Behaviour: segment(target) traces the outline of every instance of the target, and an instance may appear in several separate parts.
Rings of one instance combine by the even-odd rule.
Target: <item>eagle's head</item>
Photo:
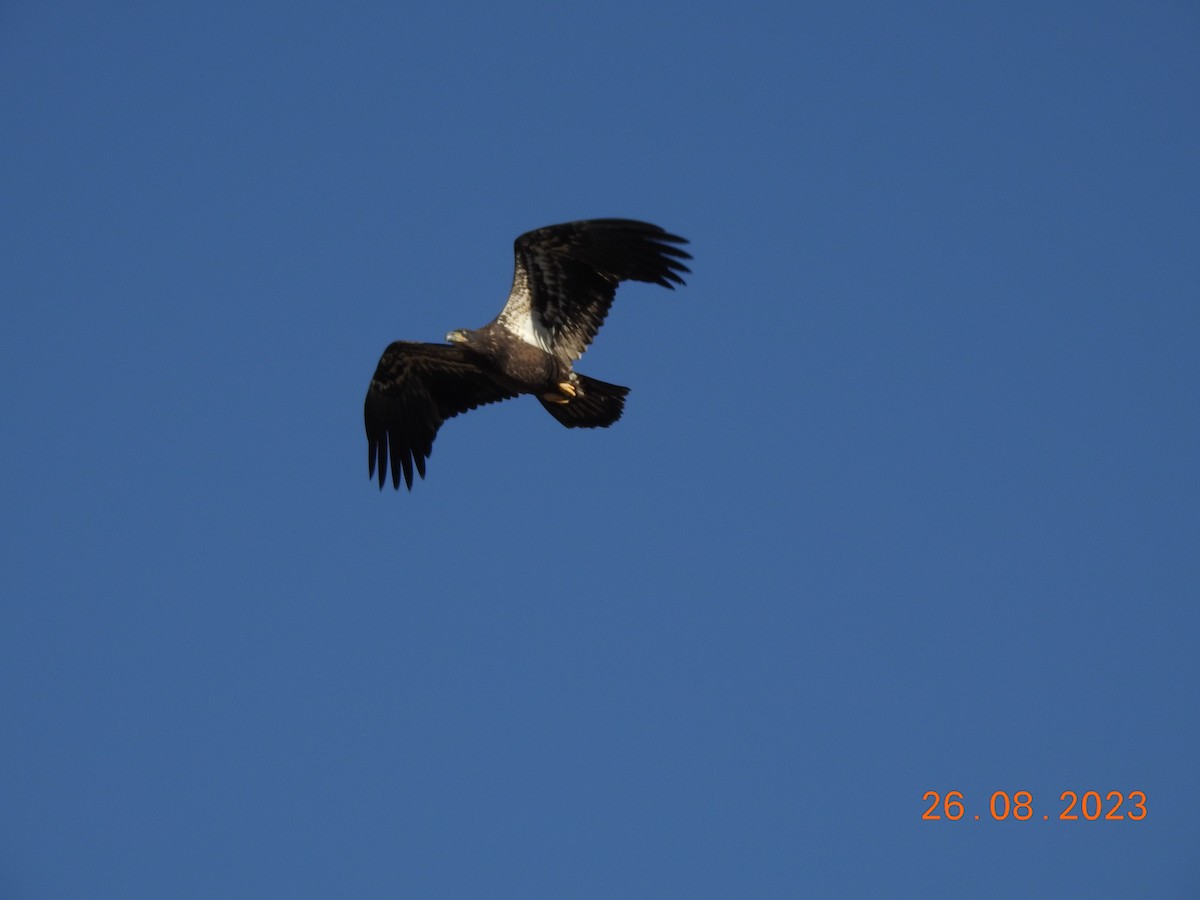
[[[456,329],[447,333],[446,338],[446,342],[457,344],[464,344],[469,342],[469,339],[465,329]]]

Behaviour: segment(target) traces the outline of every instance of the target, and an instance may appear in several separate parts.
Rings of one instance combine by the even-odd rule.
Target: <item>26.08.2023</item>
[[[1083,819],[1089,821],[1143,820],[1147,817],[1146,796],[1143,791],[1109,791],[1103,799],[1098,791],[1087,791],[1081,797],[1074,790],[1062,791],[1059,800],[1066,805],[1058,812],[1057,820],[1068,821]],[[999,789],[991,795],[988,810],[992,819],[1001,821],[1010,817],[1022,821],[1034,819],[1033,798],[1029,791],[1018,791],[1010,796],[1008,792]],[[963,819],[967,814],[964,794],[959,791],[947,791],[944,796],[936,791],[926,791],[922,799],[930,803],[921,818],[928,821],[945,819],[955,821]],[[1052,817],[1045,813],[1041,819],[1048,821]],[[979,820],[982,816],[976,813],[973,820]]]

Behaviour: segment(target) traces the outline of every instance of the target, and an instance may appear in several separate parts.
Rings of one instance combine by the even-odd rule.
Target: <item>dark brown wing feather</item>
[[[692,257],[674,245],[688,242],[650,223],[624,219],[592,219],[545,227],[521,235],[515,242],[515,270],[512,290],[499,319],[518,326],[522,318],[532,315],[536,325],[549,336],[552,351],[561,358],[575,360],[583,354],[604,321],[620,281],[632,280],[653,283],[673,289],[675,284],[684,284],[681,274],[690,271],[681,261]]]
[[[384,485],[390,462],[393,486],[398,490],[402,473],[407,488],[412,489],[414,467],[421,478],[425,478],[425,463],[439,428],[445,420],[479,406],[511,398],[517,395],[496,385],[487,371],[460,346],[407,342],[394,342],[384,351],[368,389],[364,406],[364,418],[369,450],[369,474],[374,477],[377,469],[380,488]]]

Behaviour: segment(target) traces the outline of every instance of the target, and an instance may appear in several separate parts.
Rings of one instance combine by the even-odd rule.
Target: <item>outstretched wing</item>
[[[425,465],[438,429],[445,420],[479,406],[517,396],[495,384],[486,370],[458,346],[409,342],[394,342],[384,351],[370,384],[364,404],[364,419],[368,443],[370,475],[378,474],[379,485],[383,487],[390,461],[393,485],[398,490],[402,472],[406,487],[412,489],[414,465],[420,477],[425,478]]]
[[[626,279],[654,283],[670,288],[684,283],[680,273],[690,272],[680,260],[691,259],[689,254],[672,244],[688,243],[685,239],[672,235],[655,225],[627,219],[593,219],[545,227],[523,234],[515,241],[515,273],[510,295],[496,322],[517,337],[569,361],[578,360],[597,333],[610,308],[618,284]]]

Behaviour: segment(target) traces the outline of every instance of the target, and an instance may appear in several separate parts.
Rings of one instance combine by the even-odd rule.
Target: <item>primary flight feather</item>
[[[688,241],[645,222],[622,219],[592,219],[545,227],[521,235],[515,242],[515,270],[510,296],[496,319],[480,329],[450,331],[446,344],[395,341],[384,350],[366,395],[364,414],[369,456],[369,474],[383,486],[390,465],[393,486],[398,489],[402,478],[411,491],[414,471],[423,478],[438,428],[445,420],[479,406],[533,393],[546,410],[566,427],[607,427],[620,418],[629,389],[575,373],[573,367],[601,328],[620,282],[630,280],[654,283],[673,289],[689,270],[681,261],[692,257],[677,246]]]

